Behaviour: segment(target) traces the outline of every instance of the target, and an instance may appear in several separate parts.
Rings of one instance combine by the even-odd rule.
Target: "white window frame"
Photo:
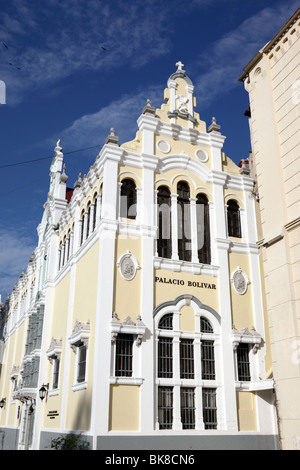
[[[76,355],[75,359],[74,374],[72,389],[74,391],[82,390],[87,388],[88,363],[89,353],[88,355],[89,349],[90,328],[90,324],[89,320],[86,324],[80,322],[77,320],[74,327],[71,336],[68,338],[71,348]],[[86,348],[85,380],[78,382],[78,375],[79,361],[80,355],[79,346],[83,343]]]
[[[221,327],[216,317],[210,311],[200,307],[192,298],[194,296],[187,295],[181,296],[169,305],[163,307],[156,313],[155,318],[156,357],[158,357],[158,341],[159,337],[166,337],[173,338],[173,378],[158,378],[157,374],[158,368],[158,363],[155,370],[156,378],[156,430],[160,431],[158,417],[158,387],[173,387],[173,427],[167,431],[187,433],[187,430],[183,430],[181,420],[181,405],[180,400],[181,390],[183,387],[194,388],[195,398],[195,427],[193,431],[202,431],[206,432],[203,419],[202,392],[204,388],[216,388],[217,414],[217,419],[218,423],[216,431],[224,429],[224,414],[222,378],[221,341]],[[184,379],[180,378],[180,339],[194,339],[194,379]],[[201,366],[201,340],[214,340],[215,368],[215,380],[210,380],[202,379]],[[195,316],[195,332],[180,331],[180,310],[184,305],[189,305],[193,308]],[[169,313],[173,313],[173,330],[157,328],[162,317]],[[202,333],[200,320],[204,316],[211,324],[213,329],[213,333]]]
[[[134,323],[129,315],[122,323],[114,312],[110,326],[111,336],[111,342],[112,346],[111,351],[111,361],[110,378],[109,380],[111,384],[125,384],[140,385],[144,382],[141,376],[141,350],[143,338],[146,331],[146,327],[139,316]],[[124,376],[115,376],[116,358],[116,341],[119,333],[133,335],[132,358],[132,374],[130,377]]]
[[[48,393],[49,396],[59,395],[59,389],[61,370],[61,364],[62,344],[62,340],[57,340],[53,338],[52,339],[49,348],[46,353],[49,361],[52,367],[51,376],[50,387]],[[55,367],[56,361],[59,361],[59,366],[58,381],[57,388],[53,388]]]

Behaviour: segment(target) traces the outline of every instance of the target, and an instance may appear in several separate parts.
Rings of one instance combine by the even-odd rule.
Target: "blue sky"
[[[69,178],[68,186],[73,187],[79,172],[87,173],[112,126],[122,143],[133,138],[137,129],[136,121],[149,97],[153,106],[160,107],[168,78],[176,70],[175,63],[180,59],[184,64],[184,68],[194,84],[200,118],[210,124],[212,116],[216,116],[222,132],[227,138],[223,149],[236,163],[249,155],[250,145],[248,122],[243,114],[248,105],[248,96],[238,79],[249,60],[273,37],[299,6],[298,1],[256,0],[247,1],[228,0],[54,0],[0,0],[0,78],[6,85],[6,104],[0,105],[0,173],[1,177],[0,196],[1,206],[0,229],[0,291],[3,300],[13,288],[37,243],[36,228],[41,219],[49,185],[49,169],[56,141],[61,138]],[[40,161],[18,165],[13,164],[36,159]],[[97,148],[71,153],[92,146]]]

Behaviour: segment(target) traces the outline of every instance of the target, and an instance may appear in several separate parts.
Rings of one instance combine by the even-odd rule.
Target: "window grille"
[[[159,429],[172,429],[173,419],[173,387],[158,387],[158,413]]]
[[[132,363],[133,365],[133,335],[129,334],[118,334],[116,342],[116,350],[115,373],[116,376],[131,377],[133,372]]]
[[[238,380],[243,381],[251,381],[250,369],[249,352],[249,345],[246,343],[242,343],[238,345],[237,350],[237,354],[238,376]]]
[[[232,200],[228,201],[227,213],[228,229],[228,235],[233,237],[242,238],[241,231],[240,214],[240,210],[239,206],[236,201]]]
[[[59,375],[60,359],[56,356],[54,357],[53,370],[53,381],[52,388],[54,389],[58,389]]]
[[[207,196],[203,194],[198,194],[196,203],[197,217],[197,222],[198,244],[198,257],[200,263],[209,264],[211,263],[210,233],[209,208]]]
[[[158,326],[159,329],[172,330],[173,328],[173,314],[171,313],[163,316],[160,320]]]
[[[200,331],[203,333],[214,333],[213,328],[211,324],[205,317],[201,317],[200,322]]]
[[[95,196],[94,208],[93,219],[93,228],[92,230],[94,231],[96,227],[97,218],[96,220],[97,212],[97,196]]]
[[[195,397],[194,388],[181,388],[180,393],[181,391],[181,415],[182,429],[195,429]]]
[[[181,339],[180,346],[180,377],[184,379],[194,379],[194,351],[193,340],[187,339]]]
[[[77,382],[80,383],[85,381],[86,369],[86,347],[83,343],[79,343],[78,348],[78,367],[77,378]]]
[[[172,257],[171,238],[171,198],[169,189],[165,186],[161,186],[158,190],[157,200],[158,206],[158,224],[159,228],[158,233],[157,248],[157,252],[159,257],[168,258],[170,259]]]
[[[214,341],[202,341],[201,346],[202,369],[202,379],[205,380],[215,380],[215,367],[214,346]]]
[[[204,425],[205,429],[217,429],[217,417],[216,394],[216,389],[209,388],[205,389],[202,390],[203,409],[203,417]]]
[[[189,187],[187,183],[183,181],[178,183],[177,188],[178,199],[177,200],[178,222],[178,251],[179,259],[186,261],[191,261],[191,239],[190,216],[190,192]]]
[[[80,247],[83,244],[84,240],[84,211],[82,211],[80,219]]]
[[[134,219],[136,218],[136,205],[137,201],[136,192],[136,186],[134,182],[130,179],[126,179],[122,181],[121,192],[121,210],[120,215],[125,218]]]
[[[158,377],[169,378],[173,378],[173,347],[172,338],[168,338],[160,337],[158,344]]]

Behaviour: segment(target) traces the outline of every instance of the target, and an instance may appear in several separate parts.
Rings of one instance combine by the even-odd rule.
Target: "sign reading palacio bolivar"
[[[216,289],[216,285],[211,283],[202,282],[196,281],[189,281],[191,280],[185,281],[181,279],[171,278],[169,278],[156,276],[155,278],[155,282],[157,283],[168,284],[184,286],[201,288],[208,289]]]

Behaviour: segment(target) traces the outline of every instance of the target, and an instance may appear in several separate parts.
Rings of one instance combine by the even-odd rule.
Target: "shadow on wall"
[[[41,430],[40,446],[39,450],[92,450],[92,437],[84,435],[85,433],[89,433],[91,420],[91,394],[86,390],[78,391],[73,393],[73,400],[70,400],[67,405],[67,415],[71,416],[66,423],[62,423],[62,428],[66,427],[65,432],[57,432],[54,427],[52,431],[47,431]],[[88,449],[69,448],[70,447],[83,444],[87,442],[89,443]],[[69,447],[67,448],[60,448],[65,445]],[[59,427],[59,420],[56,425]]]
[[[77,403],[75,406],[76,411],[74,414],[72,421],[70,421],[70,426],[72,430],[76,431],[81,430],[85,430],[89,431],[91,422],[91,411],[92,399],[91,392],[88,392],[88,390],[79,391],[75,392],[75,393],[80,395],[76,401]],[[78,397],[74,397],[75,399]],[[69,412],[70,414],[70,409]]]

